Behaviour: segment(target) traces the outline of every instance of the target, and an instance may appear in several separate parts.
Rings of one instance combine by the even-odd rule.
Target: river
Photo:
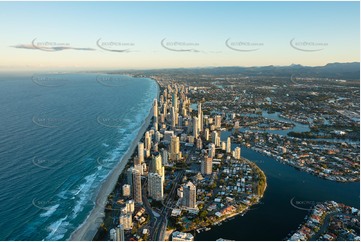
[[[266,156],[244,147],[243,146],[241,156],[254,162],[264,171],[267,177],[267,188],[261,203],[254,206],[243,216],[237,216],[233,220],[226,222],[219,226],[215,226],[209,231],[196,234],[195,240],[214,240],[221,238],[235,240],[282,240],[293,230],[297,229],[300,223],[304,222],[304,218],[308,213],[308,209],[317,202],[332,200],[356,207],[360,209],[360,183],[339,183],[319,178],[310,174],[296,170],[295,168],[282,164],[274,159]],[[230,132],[222,132],[222,140],[225,140]],[[237,145],[233,144],[233,148]]]

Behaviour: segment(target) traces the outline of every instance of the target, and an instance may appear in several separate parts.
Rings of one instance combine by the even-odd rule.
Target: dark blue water
[[[65,240],[84,221],[94,205],[92,201],[96,194],[96,190],[128,148],[149,111],[158,88],[154,81],[144,78],[133,78],[125,76],[110,76],[93,74],[7,75],[2,74],[0,78],[0,192],[0,240]]]
[[[304,217],[308,214],[308,209],[317,202],[332,200],[356,207],[360,209],[360,183],[339,183],[322,179],[307,173],[299,171],[289,166],[282,164],[275,160],[249,149],[242,147],[242,156],[256,163],[265,173],[267,177],[267,188],[261,203],[256,205],[243,216],[238,216],[233,220],[224,223],[220,226],[214,226],[210,231],[197,234],[195,240],[214,240],[218,238],[222,238],[236,240],[281,240],[285,238],[289,232],[298,228],[298,225],[304,221]],[[221,140],[225,140],[229,133],[223,131]]]

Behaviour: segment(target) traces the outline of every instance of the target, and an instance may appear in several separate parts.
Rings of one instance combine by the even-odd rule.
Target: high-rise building
[[[161,134],[158,130],[155,134],[155,142],[158,143],[160,142],[161,138]]]
[[[212,159],[213,161],[212,157],[209,157],[208,156],[204,157],[201,161],[201,173],[204,175],[208,175],[212,174]]]
[[[148,173],[148,192],[149,196],[157,201],[159,201],[163,200],[163,177],[156,173]]]
[[[158,125],[159,127],[158,122],[158,117],[154,117],[154,119],[153,126],[155,131],[158,131]]]
[[[149,132],[148,130],[145,134],[145,148],[146,150],[150,150],[151,148],[151,137]]]
[[[170,150],[170,154],[169,156],[170,160],[178,160],[182,158],[182,153],[180,151],[180,142],[179,137],[175,136],[174,135],[171,139]]]
[[[163,108],[163,114],[166,118],[168,111],[167,113],[168,108],[167,103],[164,103]],[[163,120],[163,122],[164,122],[164,121]]]
[[[183,204],[185,207],[192,208],[196,208],[196,187],[193,183],[189,181],[186,185],[183,186]]]
[[[182,116],[185,117],[187,116],[187,108],[185,107],[183,107],[181,111]]]
[[[231,153],[231,138],[229,137],[227,138],[226,151],[227,153]]]
[[[138,155],[139,163],[143,163],[144,161],[144,143],[140,142],[138,144]]]
[[[178,117],[178,122],[177,123],[179,127],[183,126],[183,118],[180,114]]]
[[[129,200],[127,201],[126,202],[126,209],[127,213],[129,213],[133,214],[133,213],[135,209],[134,200]]]
[[[216,149],[215,144],[211,143],[209,145],[208,156],[212,158],[215,156],[215,151]]]
[[[215,146],[216,145],[218,147],[222,146],[221,145],[221,140],[219,136],[216,138]]]
[[[158,117],[158,104],[157,99],[154,99],[153,106],[153,113],[154,117]]]
[[[134,169],[133,170],[133,182],[132,186],[133,192],[133,198],[135,202],[135,203],[142,204],[142,195],[141,178],[141,174],[138,170]]]
[[[134,164],[134,169],[135,169],[140,172],[141,175],[143,175],[143,164],[136,164],[135,166]]]
[[[221,124],[222,116],[220,115],[216,115],[215,120],[215,124],[216,128],[221,128]]]
[[[177,112],[178,109],[178,99],[177,94],[178,93],[174,92],[172,94],[172,107],[174,107]]]
[[[133,182],[133,173],[134,167],[130,167],[129,169],[128,167],[127,174],[127,184],[129,184],[132,188]]]
[[[171,125],[173,129],[175,128],[177,123],[176,116],[176,112],[174,107],[172,107],[171,116]]]
[[[166,149],[162,148],[161,150],[162,162],[163,165],[168,165],[168,151]]]
[[[116,241],[125,241],[124,232],[124,226],[121,224],[119,224],[116,229],[115,238]]]
[[[213,143],[217,146],[215,147],[219,147],[218,143],[217,145],[218,139],[218,135],[217,131],[213,131],[212,134],[212,143]]]
[[[206,128],[204,133],[204,137],[207,142],[209,139],[209,130],[210,129]]]
[[[122,225],[124,230],[131,230],[133,226],[132,219],[132,214],[128,213],[124,214],[121,214],[119,218],[119,224]]]
[[[226,151],[226,142],[221,141],[223,142],[221,142],[221,147],[222,151]]]
[[[236,159],[240,159],[241,157],[241,148],[240,147],[236,147],[234,151],[233,152],[233,157]]]
[[[196,142],[196,148],[198,149],[202,149],[203,145],[202,147],[202,139],[200,138],[198,138]]]
[[[199,122],[198,124],[198,119],[197,117],[193,117],[193,136],[196,138],[198,138],[199,130],[198,126]]]
[[[129,184],[125,184],[122,186],[123,196],[125,197],[129,197],[131,194],[131,186]]]
[[[161,153],[155,153],[155,155],[153,155],[149,170],[150,172],[159,174],[162,178],[164,182],[165,171],[164,173],[164,167],[162,163],[162,158],[160,154]]]
[[[110,241],[116,241],[116,229],[112,228],[114,229],[111,229],[109,234],[110,238]]]
[[[199,132],[203,132],[203,114],[201,104],[201,102],[199,102],[198,105],[198,130]]]

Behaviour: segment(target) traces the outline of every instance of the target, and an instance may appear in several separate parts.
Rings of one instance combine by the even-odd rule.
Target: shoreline
[[[103,221],[105,216],[104,212],[105,208],[105,203],[109,195],[114,189],[119,178],[125,167],[132,155],[133,155],[138,143],[141,139],[146,131],[151,122],[153,115],[153,105],[149,111],[148,115],[142,124],[135,139],[132,142],[128,149],[120,159],[118,163],[105,180],[101,183],[100,187],[96,193],[95,206],[85,220],[70,236],[67,240],[70,241],[92,241],[97,232],[99,227]],[[159,99],[160,90],[158,82],[151,78],[148,78],[156,82],[157,88],[157,94],[156,98]]]

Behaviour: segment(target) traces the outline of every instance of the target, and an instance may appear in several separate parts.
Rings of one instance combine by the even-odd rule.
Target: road
[[[161,210],[160,218],[157,221],[155,225],[153,234],[152,239],[154,241],[164,241],[165,239],[165,232],[167,227],[168,221],[168,217],[170,214],[173,207],[172,207],[178,186],[178,185],[183,177],[185,171],[183,171],[185,170],[179,171],[174,180],[173,185],[170,192],[169,193],[166,200],[163,203],[163,207]]]

